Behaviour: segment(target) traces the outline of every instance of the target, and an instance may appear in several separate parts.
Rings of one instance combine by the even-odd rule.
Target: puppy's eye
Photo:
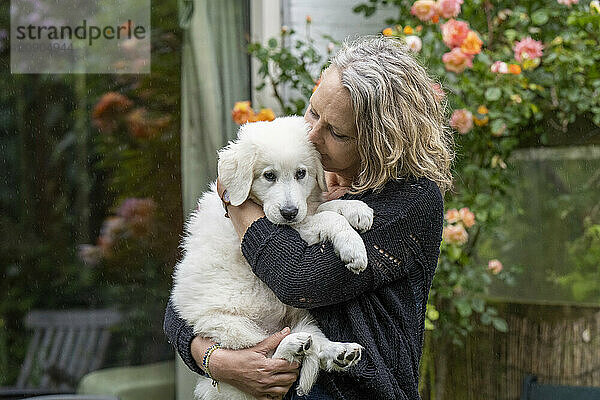
[[[298,169],[300,170],[297,170],[295,177],[298,180],[303,179],[306,175],[306,170],[302,169]]]
[[[268,171],[263,174],[263,176],[267,181],[274,182],[276,179],[276,175],[272,172]]]

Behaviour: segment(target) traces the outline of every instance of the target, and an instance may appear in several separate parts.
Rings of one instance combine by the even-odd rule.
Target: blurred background
[[[151,74],[10,74],[10,3],[0,5],[0,385],[48,391],[115,394],[121,398],[190,398],[194,378],[184,365],[173,362],[174,353],[161,329],[184,219],[216,175],[216,150],[235,137],[239,124],[303,112],[323,70],[344,39],[365,33],[401,37],[435,79],[440,101],[448,102],[448,119],[456,138],[455,189],[445,197],[446,217],[440,259],[428,304],[420,389],[424,399],[520,399],[524,376],[534,375],[544,384],[600,387],[600,7],[597,1],[385,0],[354,1],[340,0],[167,0],[151,3]],[[98,346],[85,345],[93,330],[88,324],[84,336],[77,336],[74,320],[86,318],[92,310],[111,310],[105,325],[97,327]],[[79,359],[96,360],[85,367]]]

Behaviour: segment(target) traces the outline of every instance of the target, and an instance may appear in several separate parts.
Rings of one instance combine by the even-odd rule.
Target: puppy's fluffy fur
[[[309,392],[316,379],[319,368],[330,370],[343,370],[360,361],[362,347],[355,343],[331,342],[324,336],[306,310],[296,309],[282,303],[266,285],[254,275],[240,250],[240,241],[230,221],[226,217],[214,182],[210,190],[200,198],[197,209],[186,223],[186,235],[183,241],[184,256],[175,269],[172,299],[175,308],[186,321],[193,326],[195,334],[220,342],[223,347],[234,349],[251,347],[286,326],[292,327],[292,333],[283,339],[272,357],[302,362],[298,390],[301,395]],[[237,139],[219,152],[218,172],[233,205],[239,205],[249,197],[263,206],[265,214],[272,223],[292,225],[309,245],[330,239],[339,256],[351,271],[358,273],[366,268],[367,261],[365,245],[354,228],[363,231],[371,227],[373,215],[371,209],[362,202],[353,200],[322,202],[322,194],[326,187],[320,156],[307,137],[308,127],[302,117],[284,117],[271,122],[258,122],[241,126]],[[196,397],[203,399],[252,399],[247,395],[228,384],[220,383],[220,392],[215,389],[208,378],[201,376],[195,391]]]

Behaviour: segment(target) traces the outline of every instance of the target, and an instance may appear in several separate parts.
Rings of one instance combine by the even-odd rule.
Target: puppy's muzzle
[[[288,221],[291,221],[297,216],[298,212],[298,208],[296,207],[290,206],[286,206],[281,208],[280,207],[280,212],[284,219]]]

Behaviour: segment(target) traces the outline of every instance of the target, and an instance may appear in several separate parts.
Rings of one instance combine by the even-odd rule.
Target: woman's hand
[[[265,215],[261,206],[249,199],[248,199],[238,206],[228,205],[227,208],[231,221],[240,239],[241,240],[249,226],[254,222]],[[220,198],[223,199],[223,193],[225,189],[218,178],[217,181],[217,191]]]
[[[286,328],[282,331],[274,334],[251,348],[238,350],[220,349],[215,350],[210,357],[209,362],[210,373],[216,380],[225,382],[261,400],[274,399],[281,399],[288,391],[297,378],[299,371],[299,364],[277,359],[268,358],[275,350],[283,338],[290,333],[290,329]],[[201,362],[208,340],[196,337],[192,343],[192,352],[195,360]]]
[[[349,190],[351,185],[351,181],[345,179],[337,174],[330,172],[325,172],[325,176],[327,184],[328,191],[324,193],[325,201],[328,201],[340,198],[342,196]]]

